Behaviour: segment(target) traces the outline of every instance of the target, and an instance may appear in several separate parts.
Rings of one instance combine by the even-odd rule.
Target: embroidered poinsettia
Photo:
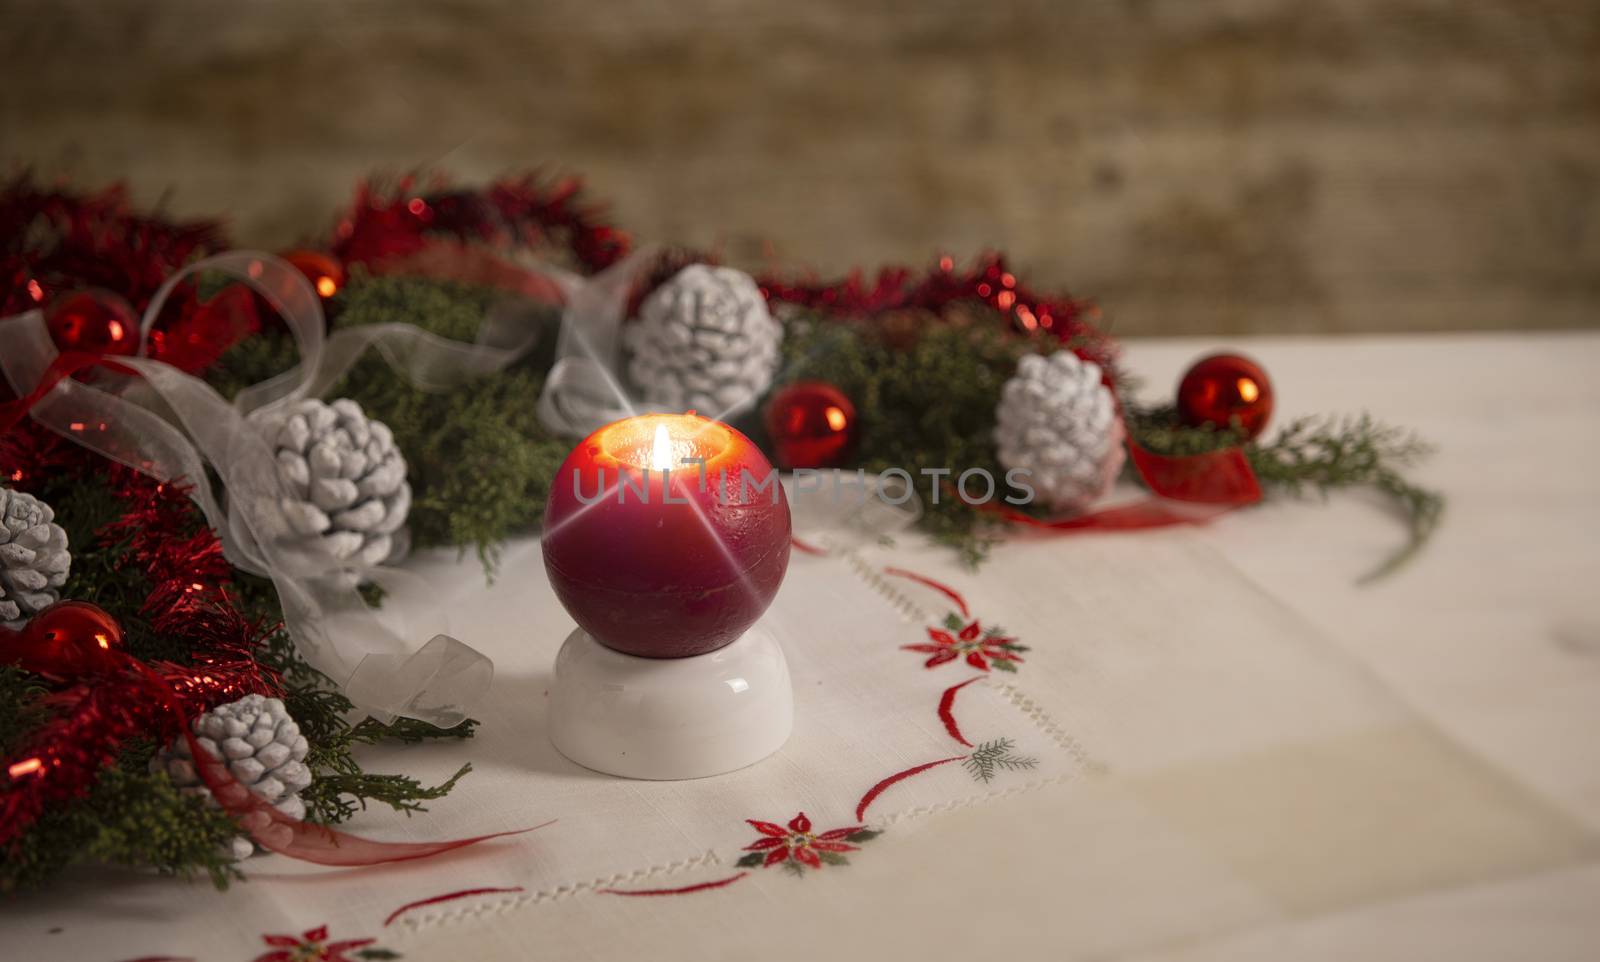
[[[299,937],[288,935],[263,935],[263,940],[272,950],[257,957],[253,962],[365,962],[369,960],[389,960],[401,958],[398,954],[386,949],[373,947],[373,938],[345,940],[328,942],[328,927],[324,925],[303,932]]]
[[[856,843],[869,841],[880,833],[858,825],[814,834],[810,819],[801,811],[784,826],[765,821],[747,820],[762,836],[744,849],[747,853],[737,864],[742,867],[782,865],[797,874],[803,873],[805,867],[820,869],[824,864],[839,865],[849,864],[843,853],[858,850]]]
[[[1018,653],[1028,651],[1027,647],[1016,643],[1015,639],[1005,636],[1003,630],[995,625],[985,630],[977,619],[966,622],[953,613],[946,617],[943,627],[929,627],[927,631],[930,642],[901,646],[906,650],[931,654],[924,667],[932,668],[964,657],[967,664],[984,671],[989,671],[991,667],[1015,673],[1017,664],[1023,661]]]

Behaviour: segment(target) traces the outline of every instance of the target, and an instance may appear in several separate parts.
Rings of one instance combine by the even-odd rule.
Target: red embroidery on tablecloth
[[[988,672],[992,667],[1013,673],[1023,660],[1019,653],[1029,650],[997,626],[983,627],[979,620],[973,617],[963,596],[949,585],[905,569],[890,566],[883,569],[884,573],[916,582],[941,593],[956,605],[959,612],[947,615],[941,626],[927,628],[928,642],[904,645],[903,649],[930,655],[923,665],[929,669],[961,659],[974,668]]]
[[[737,864],[741,867],[769,867],[780,864],[798,874],[803,874],[805,868],[821,869],[824,864],[843,865],[849,864],[843,853],[858,850],[856,843],[867,841],[879,834],[860,825],[814,833],[811,820],[801,811],[784,826],[760,820],[746,820],[762,837],[744,848],[747,853]]]
[[[1013,673],[1023,660],[1018,653],[1029,650],[1004,634],[1003,630],[994,625],[985,630],[977,619],[964,624],[961,618],[953,613],[947,617],[943,628],[933,627],[926,628],[930,642],[900,646],[905,650],[931,654],[924,664],[929,669],[963,658],[968,665],[986,672],[992,667]]]
[[[599,889],[600,894],[607,894],[627,896],[658,896],[690,894],[725,887],[747,876],[749,871],[742,871],[733,876],[717,880],[699,883],[675,888],[638,890]]]
[[[862,820],[871,804],[885,791],[900,781],[936,767],[965,759],[966,755],[958,755],[918,765],[891,775],[875,784],[862,796],[855,810],[856,819]]]
[[[962,733],[953,715],[953,711],[956,695],[962,688],[982,679],[982,676],[976,676],[968,680],[952,686],[944,691],[941,697],[938,709],[938,715],[948,733],[959,743],[969,748],[974,746]]]
[[[961,595],[951,587],[935,580],[901,568],[891,566],[883,569],[885,574],[901,577],[922,584],[939,592],[955,603],[964,617],[971,617],[967,604]]]
[[[408,903],[394,910],[383,922],[383,926],[387,927],[405,913],[414,909],[443,903],[477,895],[521,892],[525,890],[520,886],[511,887],[485,887],[456,891]]]
[[[903,780],[951,762],[960,761],[974,779],[987,783],[1001,770],[1010,771],[1034,769],[1039,762],[1035,757],[1016,755],[1014,742],[1007,737],[977,745],[971,753],[927,762],[893,774],[873,785],[861,798],[856,809],[856,819],[864,819],[867,810],[881,794]],[[963,686],[955,686],[947,695]]]
[[[303,932],[299,937],[288,935],[262,935],[263,940],[272,950],[257,957],[253,962],[364,962],[368,960],[387,960],[400,958],[399,954],[386,949],[371,947],[376,940],[371,938],[343,940],[335,942],[328,942],[328,927],[324,925]]]

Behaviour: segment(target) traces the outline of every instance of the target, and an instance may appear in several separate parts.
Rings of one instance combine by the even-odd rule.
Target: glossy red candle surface
[[[728,426],[694,415],[643,415],[604,426],[578,445],[556,473],[546,511],[543,550],[547,572],[558,597],[580,626],[602,644],[627,654],[659,658],[685,657],[713,651],[735,641],[762,615],[775,595],[788,565],[791,531],[788,504],[769,461],[748,438]],[[684,458],[705,458],[704,466],[684,462]]]

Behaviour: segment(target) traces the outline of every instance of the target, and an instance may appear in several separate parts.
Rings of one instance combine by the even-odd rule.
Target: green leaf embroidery
[[[755,867],[763,864],[766,857],[765,853],[760,851],[756,851],[747,853],[738,860],[736,864],[739,867]]]
[[[390,960],[403,958],[399,953],[379,947],[372,947],[358,950],[354,953],[357,958],[375,960]]]
[[[943,624],[945,628],[952,630],[959,630],[966,626],[960,616],[953,612],[946,614]]]
[[[1012,771],[1034,769],[1039,762],[1035,757],[1013,755],[1014,744],[1010,738],[1002,738],[981,744],[968,756],[962,765],[976,779],[989,783],[998,770]]]
[[[1011,661],[1002,659],[994,659],[992,662],[993,667],[999,670],[1012,673],[1016,673],[1017,669]]]
[[[819,851],[817,854],[821,861],[827,864],[834,865],[848,865],[849,861],[843,854],[834,852]]]
[[[863,843],[871,840],[882,834],[881,830],[861,829],[846,836],[846,841],[854,843]]]

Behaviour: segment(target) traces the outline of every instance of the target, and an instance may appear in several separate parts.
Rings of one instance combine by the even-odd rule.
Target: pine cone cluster
[[[1048,356],[1029,355],[1020,359],[1016,373],[1004,386],[996,414],[995,438],[1000,462],[1005,468],[1027,470],[1029,483],[1043,502],[1055,510],[1081,510],[1109,490],[1124,460],[1122,444],[1126,435],[1110,389],[1104,385],[1099,365],[1084,361],[1066,349]]]
[[[200,716],[191,723],[196,742],[208,755],[225,762],[230,773],[238,782],[291,818],[302,820],[307,810],[298,793],[309,785],[313,777],[304,762],[309,746],[280,699],[250,694],[234,702],[222,705]],[[152,758],[149,767],[153,773],[165,772],[182,794],[204,797],[213,808],[218,804],[198,775],[187,739],[179,738]],[[230,841],[229,852],[234,859],[246,858],[255,851],[250,838],[241,835]]]
[[[65,529],[53,523],[54,513],[51,507],[30,494],[0,487],[0,625],[14,629],[21,628],[31,616],[59,599],[59,589],[67,580],[71,561]]]
[[[404,525],[412,502],[406,463],[386,424],[369,419],[356,401],[341,398],[329,404],[313,398],[253,416],[274,451],[279,478],[290,493],[279,504],[290,529],[343,569],[367,569],[404,555],[410,543]]]
[[[639,319],[624,329],[629,378],[648,404],[673,411],[694,410],[707,416],[720,417],[746,408],[769,388],[779,361],[782,327],[770,314],[764,297],[751,276],[730,268],[695,264],[685,268],[650,294],[641,305]]]

